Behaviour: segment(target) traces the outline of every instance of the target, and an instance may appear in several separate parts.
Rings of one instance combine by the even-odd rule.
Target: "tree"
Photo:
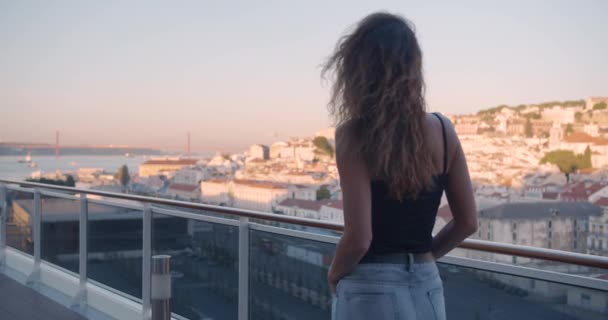
[[[65,183],[65,185],[71,187],[75,187],[75,181],[72,175],[67,175]]]
[[[126,190],[128,185],[130,181],[130,177],[129,173],[128,168],[126,165],[122,165],[118,170],[116,174],[115,175],[115,179],[117,179],[123,189],[123,193]]]
[[[599,102],[601,103],[597,103],[593,105],[593,110],[603,110],[607,108],[608,107],[606,103],[607,102]]]
[[[581,119],[583,114],[582,113],[577,111],[575,114],[575,119],[578,123]]]
[[[334,150],[332,146],[327,139],[327,138],[320,136],[313,138],[313,143],[317,148],[317,149],[331,157],[333,157],[334,153]]]
[[[592,152],[590,148],[590,146],[587,146],[582,156],[582,165],[586,168],[591,168],[592,166],[592,161],[591,156],[592,158]]]
[[[565,130],[565,134],[563,135],[567,136],[573,133],[574,131],[573,126],[570,122],[568,125],[567,123]]]
[[[319,200],[329,199],[331,198],[331,194],[328,188],[324,186],[323,186],[319,188],[316,193],[316,199]]]
[[[529,138],[533,136],[533,129],[532,124],[530,118],[526,119],[525,128],[524,132],[526,137]]]
[[[585,153],[577,155],[571,150],[557,150],[546,153],[544,157],[541,159],[540,164],[551,163],[557,165],[560,171],[565,174],[568,181],[571,173],[574,173],[580,169],[586,169],[591,168],[591,151],[589,147],[589,151],[585,150]]]
[[[74,180],[72,176],[68,175],[67,180],[55,179],[41,178],[37,179],[29,178],[25,180],[28,182],[32,182],[46,184],[52,185],[63,186],[74,187],[75,185]],[[69,182],[70,180],[69,179],[71,178],[71,182]]]

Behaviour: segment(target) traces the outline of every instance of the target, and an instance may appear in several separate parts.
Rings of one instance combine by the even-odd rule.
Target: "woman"
[[[477,230],[477,220],[473,193],[465,157],[458,138],[449,120],[438,114],[430,114],[425,111],[424,86],[422,71],[422,54],[415,35],[407,21],[400,17],[386,13],[374,13],[363,19],[352,33],[342,38],[324,67],[323,74],[331,73],[335,76],[329,108],[339,124],[336,133],[336,156],[343,194],[345,229],[338,245],[328,276],[330,290],[335,293],[332,311],[332,318],[353,320],[364,319],[446,319],[443,288],[435,262]],[[431,234],[443,191],[445,191],[454,218],[434,238]]]

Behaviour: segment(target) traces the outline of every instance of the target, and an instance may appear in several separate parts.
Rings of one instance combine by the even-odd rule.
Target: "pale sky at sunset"
[[[346,1],[18,1],[0,0],[0,141],[53,142],[55,129],[60,129],[63,144],[119,144],[171,149],[183,148],[187,131],[191,131],[193,149],[198,151],[241,150],[252,143],[271,143],[275,132],[281,138],[309,135],[331,124],[326,109],[328,86],[320,80],[319,67],[345,29],[367,14],[382,9],[403,15],[414,22],[423,49],[429,110],[447,113],[466,113],[490,106],[585,98],[589,96],[608,96],[608,1],[431,1]]]

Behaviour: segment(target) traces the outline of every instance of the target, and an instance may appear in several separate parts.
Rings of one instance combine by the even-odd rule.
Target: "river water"
[[[71,156],[36,156],[31,159],[38,166],[33,168],[27,163],[18,163],[25,157],[13,156],[0,156],[0,179],[23,180],[30,177],[33,172],[40,171],[47,173],[51,173],[59,170],[63,172],[72,171],[76,171],[80,168],[100,168],[110,172],[115,172],[122,164],[127,165],[129,172],[134,173],[138,172],[139,165],[149,159],[142,156],[127,157],[125,156],[101,156],[97,155],[93,156]]]

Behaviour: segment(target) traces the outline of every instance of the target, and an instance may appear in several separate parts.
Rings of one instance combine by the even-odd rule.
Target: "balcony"
[[[153,273],[153,256],[170,255],[171,307],[172,319],[330,319],[330,299],[325,277],[342,225],[281,215],[124,194],[0,180],[0,203],[2,210],[0,241],[0,282],[4,279],[19,288],[17,295],[37,296],[47,304],[33,304],[29,312],[60,308],[71,317],[97,319],[149,319],[159,305],[158,279]],[[442,258],[438,263],[445,288],[447,313],[451,319],[606,319],[608,312],[608,258],[604,257],[468,239],[453,255]],[[472,259],[468,252],[473,252],[482,257],[496,255],[504,259]],[[0,311],[10,308],[10,299],[0,299]]]

